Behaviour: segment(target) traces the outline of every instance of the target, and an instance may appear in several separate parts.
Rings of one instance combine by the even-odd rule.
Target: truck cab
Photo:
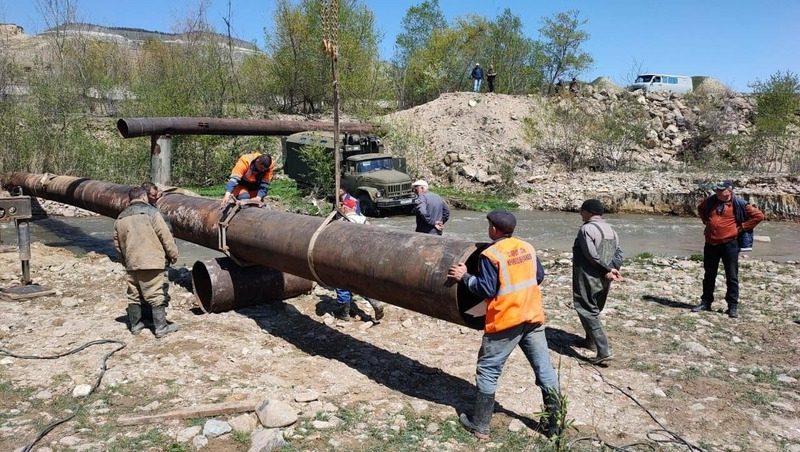
[[[383,144],[377,137],[344,134],[340,147],[342,154],[342,187],[349,193],[358,198],[363,213],[370,216],[377,216],[383,211],[391,211],[395,210],[410,211],[413,206],[414,196],[411,187],[411,178],[406,172],[405,159],[393,156],[385,152]],[[311,181],[308,166],[302,159],[300,151],[302,146],[324,146],[333,160],[333,134],[329,132],[303,132],[291,135],[284,140],[284,172],[301,186],[309,186]]]

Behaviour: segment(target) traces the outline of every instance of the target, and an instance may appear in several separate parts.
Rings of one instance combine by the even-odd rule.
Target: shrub
[[[622,103],[616,108],[611,109],[603,114],[594,124],[590,136],[593,140],[590,164],[598,169],[608,169],[615,170],[629,166],[637,146],[643,144],[648,129],[646,119],[650,117],[646,110],[639,104],[631,100]]]
[[[758,80],[750,85],[757,100],[757,111],[755,117],[756,132],[752,138],[752,161],[766,171],[791,171],[800,168],[800,154],[797,150],[800,146],[800,139],[797,133],[800,122],[796,112],[800,110],[800,79],[797,74],[788,71],[784,73],[779,72],[772,74],[768,80],[764,82]]]
[[[312,194],[316,197],[322,198],[328,196],[333,196],[335,183],[334,170],[335,165],[331,155],[323,145],[305,145],[300,148],[300,158],[309,167],[309,179],[312,185]]]

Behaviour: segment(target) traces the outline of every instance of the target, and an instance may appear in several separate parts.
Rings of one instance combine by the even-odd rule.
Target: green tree
[[[443,24],[437,2],[425,2],[418,7],[410,8],[404,20],[408,27],[398,38],[398,48],[395,56],[393,77],[398,102],[402,108],[430,101],[444,92],[470,90],[469,72],[477,61],[485,67],[492,63],[498,72],[498,92],[511,93],[527,93],[542,86],[544,58],[543,46],[524,35],[522,20],[506,8],[494,21],[474,14],[458,18],[448,27]]]
[[[543,38],[543,45],[542,49],[545,60],[544,68],[545,72],[545,78],[548,84],[549,93],[557,79],[565,75],[575,76],[584,70],[590,67],[593,62],[591,55],[581,50],[582,44],[589,39],[589,34],[580,28],[586,24],[588,20],[581,20],[577,10],[572,10],[565,12],[559,12],[552,17],[544,19],[544,25],[538,30]]]
[[[280,99],[279,108],[284,111],[318,112],[324,104],[330,104],[332,98],[330,60],[322,51],[323,24],[321,18],[322,5],[320,0],[302,0],[296,5],[289,0],[278,0],[276,8],[274,32],[267,35],[267,48],[270,55],[267,77],[273,93]],[[334,21],[338,27],[338,80],[341,90],[343,105],[357,107],[373,105],[375,101],[385,97],[388,89],[388,80],[378,58],[378,37],[372,12],[356,0],[342,0],[340,4],[338,20]]]
[[[480,57],[489,64],[493,64],[498,72],[497,91],[505,93],[518,94],[527,93],[542,86],[542,51],[541,44],[525,36],[523,32],[523,24],[521,18],[514,15],[508,7],[489,26],[488,42],[484,48],[488,50],[487,55]]]
[[[447,27],[447,22],[440,8],[438,0],[426,0],[418,5],[412,6],[408,9],[402,21],[402,27],[403,31],[396,36],[395,60],[398,66],[402,67],[406,66],[411,56],[418,50],[426,46],[430,40],[435,31]]]
[[[395,53],[392,65],[392,78],[394,86],[396,99],[401,107],[408,106],[411,101],[409,93],[416,91],[409,76],[412,74],[409,70],[411,62],[416,53],[428,46],[434,33],[447,27],[447,22],[439,6],[438,0],[426,0],[418,5],[413,6],[408,9],[402,21],[403,30],[397,37],[395,43]]]
[[[753,155],[752,160],[767,171],[795,171],[800,169],[800,138],[798,138],[798,126],[800,126],[800,79],[797,74],[790,71],[784,73],[778,72],[771,75],[767,81],[758,80],[750,85],[758,103],[755,118],[756,132],[753,137]]]
[[[19,126],[18,121],[20,110],[20,97],[17,92],[22,80],[20,68],[10,56],[7,47],[6,40],[0,40],[0,174],[13,170],[22,168],[21,162],[26,160],[24,154],[17,144],[25,132]]]
[[[334,194],[334,162],[331,157],[332,155],[323,145],[308,145],[300,147],[300,158],[309,167],[309,179],[312,185],[312,196],[319,198],[323,198]]]
[[[800,109],[800,79],[797,74],[790,71],[782,73],[780,71],[771,75],[767,81],[758,80],[750,85],[757,100],[757,108],[755,124],[760,131],[777,134],[785,133],[790,125],[800,123],[797,113]]]

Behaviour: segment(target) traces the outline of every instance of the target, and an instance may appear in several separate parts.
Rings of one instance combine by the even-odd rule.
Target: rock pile
[[[631,102],[640,105],[646,113],[644,120],[647,129],[645,142],[631,146],[632,164],[638,169],[680,169],[684,166],[683,153],[691,147],[716,145],[713,141],[702,141],[699,136],[749,134],[753,126],[751,119],[755,106],[752,98],[725,90],[724,94],[681,96],[669,93],[645,93],[640,90],[631,92],[622,90],[604,80],[589,85],[584,85],[577,96],[542,97],[537,95],[517,96],[498,94],[446,93],[432,102],[387,116],[387,123],[404,125],[422,138],[426,150],[414,150],[425,158],[417,165],[423,176],[433,178],[458,175],[469,181],[493,185],[501,181],[496,172],[499,162],[519,159],[530,160],[531,169],[521,168],[527,175],[553,163],[536,159],[539,149],[531,146],[525,135],[525,122],[530,121],[544,132],[543,140],[558,148],[558,138],[552,136],[552,110],[576,108],[596,117]]]
[[[405,151],[414,177],[425,177],[435,184],[447,184],[462,188],[500,188],[504,183],[513,187],[505,192],[518,193],[513,199],[523,208],[553,210],[574,210],[587,197],[601,197],[617,212],[663,213],[693,215],[697,204],[704,194],[701,185],[719,179],[737,179],[737,192],[758,205],[772,219],[797,219],[800,215],[800,188],[796,177],[790,176],[688,170],[682,157],[693,145],[720,146],[722,142],[708,141],[709,136],[748,135],[753,127],[751,120],[755,106],[753,98],[726,90],[722,94],[678,96],[671,94],[617,91],[600,80],[592,85],[584,85],[577,96],[543,97],[537,95],[517,96],[499,94],[445,93],[432,102],[386,116],[387,122],[421,138],[422,147]],[[593,116],[621,106],[626,102],[636,103],[646,111],[647,136],[645,142],[632,149],[635,171],[616,172],[568,171],[543,157],[540,149],[531,147],[525,135],[526,123],[533,123],[546,134],[552,131],[553,120],[550,112],[556,108],[579,108]],[[512,181],[502,169],[509,162],[513,164]],[[386,139],[388,149],[397,152],[391,139]],[[707,79],[703,83],[713,86],[713,79]],[[701,134],[707,140],[698,144]]]

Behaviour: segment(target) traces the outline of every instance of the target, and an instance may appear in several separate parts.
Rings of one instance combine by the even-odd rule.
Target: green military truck
[[[410,212],[413,206],[414,196],[411,187],[411,179],[406,172],[406,163],[404,158],[395,157],[385,152],[383,144],[377,137],[342,134],[341,185],[347,192],[358,198],[363,214],[374,217],[385,211]],[[333,132],[301,132],[288,136],[283,142],[284,172],[301,186],[311,186],[312,180],[309,167],[304,160],[300,151],[303,146],[321,146],[327,149],[333,160]]]

